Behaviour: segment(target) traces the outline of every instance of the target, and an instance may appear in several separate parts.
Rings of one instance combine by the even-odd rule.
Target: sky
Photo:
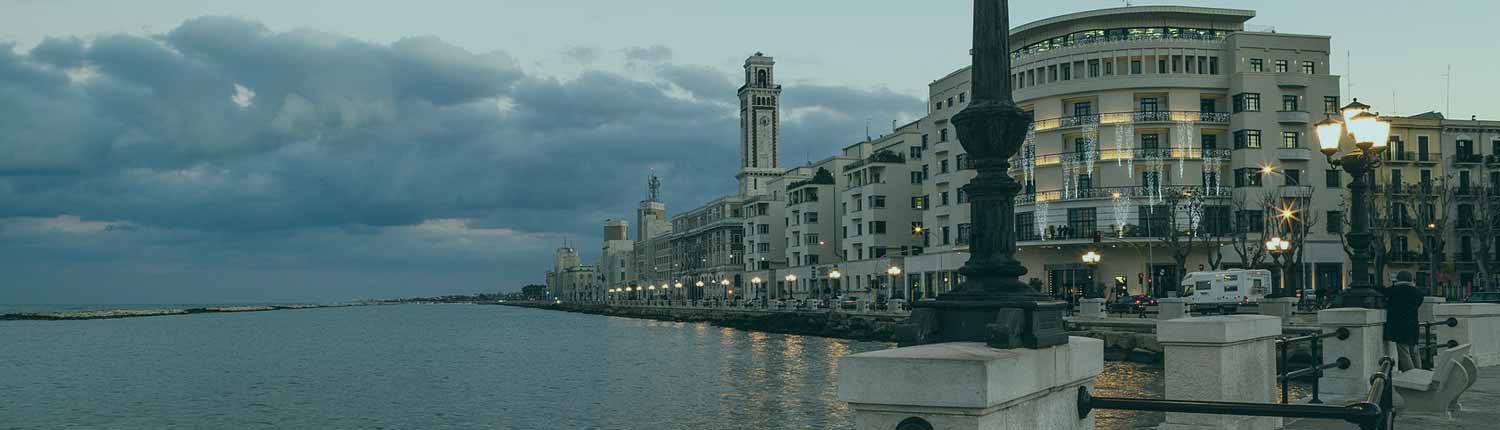
[[[664,200],[673,213],[732,192],[738,161],[735,80],[745,57],[759,50],[776,58],[783,95],[783,164],[822,159],[866,135],[923,115],[926,84],[966,64],[971,25],[969,0],[649,1],[554,0],[550,1],[186,0],[111,2],[63,0],[0,0],[0,251],[0,303],[172,303],[324,301],[515,290],[541,281],[555,248],[567,239],[591,261],[598,257],[603,221],[631,217],[650,171],[662,176]],[[1490,33],[1500,2],[1371,0],[1350,11],[1347,2],[1275,1],[1132,2],[1256,9],[1251,25],[1283,32],[1333,35],[1333,73],[1350,76],[1350,93],[1389,115],[1444,111],[1451,117],[1500,118],[1490,77],[1500,76],[1500,53]],[[1123,5],[1118,1],[1012,1],[1012,25],[1061,14]]]

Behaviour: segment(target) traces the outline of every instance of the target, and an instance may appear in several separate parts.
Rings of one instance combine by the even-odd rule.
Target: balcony
[[[1386,184],[1384,191],[1389,195],[1405,195],[1410,194],[1415,191],[1415,185],[1406,185],[1398,183],[1391,184]]]
[[[1500,155],[1491,154],[1491,155],[1485,156],[1485,164],[1489,165],[1493,165],[1500,164]]]
[[[1070,152],[1036,155],[1033,160],[1036,167],[1054,166],[1066,163],[1117,161],[1146,160],[1162,159],[1167,160],[1189,160],[1216,159],[1225,160],[1231,156],[1232,151],[1226,149],[1178,148],[1137,148],[1124,149],[1103,149],[1087,152]],[[1023,169],[1024,160],[1022,156],[1018,155],[1010,159],[1011,170]]]
[[[1302,124],[1308,124],[1310,116],[1308,112],[1302,111],[1277,111],[1279,123]]]
[[[1142,198],[1168,196],[1183,193],[1189,193],[1210,198],[1225,198],[1230,197],[1232,189],[1228,187],[1208,187],[1185,185],[1164,185],[1160,187],[1131,186],[1086,188],[1066,190],[1051,190],[1020,194],[1016,198],[1016,204],[1031,204],[1040,201],[1048,202],[1061,201],[1076,201],[1096,199],[1133,198]],[[1159,190],[1161,194],[1156,194]]]
[[[1312,197],[1313,191],[1313,187],[1308,185],[1288,185],[1280,187],[1280,193],[1282,198],[1308,198]]]
[[[1046,54],[1053,54],[1063,51],[1084,47],[1091,47],[1096,46],[1103,49],[1132,47],[1140,45],[1155,44],[1165,41],[1181,42],[1214,46],[1221,45],[1225,42],[1223,37],[1183,32],[1175,35],[1169,34],[1133,34],[1114,36],[1083,37],[1071,38],[1064,45],[1045,48],[1038,46],[1016,49],[1011,54],[1014,62],[1018,62]]]
[[[1180,111],[1131,111],[1107,113],[1074,115],[1033,121],[1031,125],[1032,129],[1038,131],[1045,131],[1080,127],[1088,125],[1102,125],[1130,123],[1177,122],[1190,122],[1224,124],[1229,124],[1231,114],[1218,112]]]
[[[881,163],[900,164],[905,162],[906,160],[903,154],[899,154],[889,150],[883,150],[873,154],[866,158],[849,164],[843,167],[843,171],[847,172],[870,164]]]
[[[1282,160],[1299,160],[1304,161],[1311,160],[1311,150],[1306,148],[1280,148],[1278,151],[1278,158]]]
[[[1413,251],[1405,250],[1397,250],[1387,254],[1386,259],[1395,263],[1404,263],[1408,264],[1413,263],[1418,263],[1427,261],[1424,256]]]
[[[1475,164],[1483,162],[1483,157],[1478,154],[1469,154],[1461,153],[1450,157],[1450,162],[1454,164]]]
[[[1391,164],[1404,164],[1414,162],[1417,160],[1417,153],[1410,151],[1401,152],[1387,151],[1383,153],[1383,160]]]
[[[1275,75],[1278,87],[1295,88],[1303,88],[1309,86],[1312,79],[1312,75],[1301,73],[1279,73]]]
[[[1441,158],[1435,154],[1423,152],[1420,152],[1415,155],[1417,156],[1416,161],[1419,164],[1427,164],[1429,165],[1437,163]]]

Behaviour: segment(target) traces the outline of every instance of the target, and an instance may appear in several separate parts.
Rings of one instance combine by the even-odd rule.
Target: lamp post
[[[1041,348],[1066,344],[1069,339],[1063,330],[1062,317],[1066,305],[1032,288],[1020,279],[1028,271],[1014,256],[1016,241],[1014,229],[1015,197],[1023,186],[1008,174],[1009,158],[1015,155],[1024,143],[1030,118],[1014,101],[1010,84],[1010,55],[1008,0],[974,0],[971,103],[950,120],[955,124],[960,143],[968,154],[978,174],[963,188],[971,203],[972,236],[970,258],[958,272],[966,277],[964,283],[933,301],[918,302],[909,323],[897,330],[902,344],[920,344],[941,342],[980,341],[996,348]]]
[[[720,280],[719,284],[724,288],[726,292],[726,297],[725,295],[726,300],[731,298],[727,295],[732,294],[732,290],[729,290],[730,282],[727,278]]]
[[[894,294],[897,290],[897,281],[899,281],[902,270],[900,267],[893,265],[886,270],[887,274],[891,276],[890,287],[887,293],[887,299],[894,298]],[[903,290],[903,298],[907,295]]]
[[[1373,237],[1370,229],[1371,199],[1368,194],[1373,185],[1373,173],[1381,164],[1380,153],[1386,149],[1386,143],[1390,130],[1390,124],[1369,111],[1370,106],[1361,103],[1356,100],[1341,109],[1341,118],[1324,120],[1316,125],[1320,146],[1330,165],[1340,167],[1353,178],[1349,186],[1351,197],[1351,232],[1345,235],[1353,250],[1351,261],[1351,281],[1348,289],[1340,294],[1335,302],[1337,306],[1379,309],[1384,307],[1384,296],[1376,291],[1371,271],[1372,257],[1370,247]],[[1351,141],[1356,148],[1335,157],[1345,139]]]
[[[752,285],[752,291],[750,294],[752,297],[757,299],[764,295],[760,288],[760,284],[762,283],[762,279],[757,275],[750,280]]]
[[[1095,281],[1097,278],[1097,270],[1098,266],[1102,260],[1102,256],[1092,249],[1081,256],[1081,258],[1084,264],[1090,268],[1090,275],[1089,284],[1085,286],[1091,290],[1084,296],[1089,296],[1093,294],[1103,293],[1094,291]]]
[[[838,269],[838,268],[834,266],[828,274],[828,278],[830,279],[832,284],[829,289],[836,297],[838,294],[840,289],[839,286],[839,281],[842,277],[842,273]]]
[[[789,273],[785,277],[786,284],[785,287],[789,296],[790,296],[794,289],[795,282],[797,281],[797,275]]]
[[[1287,251],[1290,249],[1291,241],[1282,239],[1279,237],[1275,237],[1265,242],[1265,248],[1272,256],[1278,271],[1279,287],[1273,293],[1274,296],[1280,297],[1285,296],[1286,287],[1286,272],[1287,262],[1283,260]]]

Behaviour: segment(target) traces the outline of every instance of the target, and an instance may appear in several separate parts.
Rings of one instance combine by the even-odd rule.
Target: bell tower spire
[[[742,164],[739,172],[736,176],[739,182],[740,195],[756,195],[765,193],[765,183],[780,174],[779,161],[779,139],[780,127],[779,108],[781,88],[776,82],[773,58],[758,52],[746,60],[744,65],[745,75],[744,85],[739,89],[741,129],[741,152]]]

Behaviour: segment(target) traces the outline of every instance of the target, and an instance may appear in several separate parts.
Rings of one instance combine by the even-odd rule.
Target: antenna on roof
[[[867,142],[871,140],[870,133],[870,118],[866,118],[865,129],[865,134],[866,140]]]
[[[1451,64],[1447,64],[1447,71],[1444,75],[1445,79],[1445,112],[1448,114],[1452,114],[1451,105],[1451,87],[1452,69]]]

